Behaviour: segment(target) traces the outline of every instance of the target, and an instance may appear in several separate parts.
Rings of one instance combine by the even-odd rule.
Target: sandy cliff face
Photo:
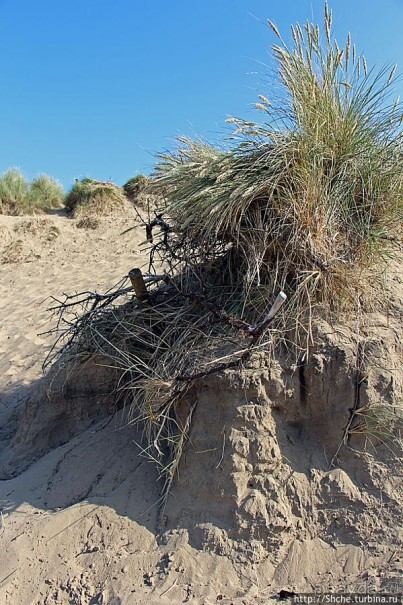
[[[8,479],[19,474],[47,452],[64,444],[76,435],[83,432],[90,426],[98,423],[101,419],[111,415],[117,410],[118,395],[116,393],[116,373],[106,365],[107,361],[100,355],[78,365],[75,369],[63,367],[63,363],[58,363],[45,378],[41,380],[32,388],[16,412],[14,423],[3,436],[3,451],[0,455],[0,459],[2,463],[0,479]]]
[[[399,337],[395,327],[379,324],[358,341],[348,329],[322,324],[318,347],[302,368],[293,366],[281,355],[269,360],[263,355],[255,360],[254,367],[239,373],[229,373],[202,381],[192,395],[197,404],[186,450],[179,467],[178,476],[165,510],[166,536],[172,536],[186,528],[190,544],[197,548],[235,557],[239,562],[252,560],[264,575],[270,574],[275,582],[297,584],[303,568],[305,581],[316,584],[326,569],[342,579],[344,573],[358,581],[363,559],[368,551],[382,566],[390,555],[384,556],[391,543],[396,547],[399,541],[393,520],[400,518],[401,484],[395,446],[384,444],[373,434],[362,435],[359,428],[361,416],[351,417],[354,406],[370,405],[375,409],[392,409],[401,399],[403,382],[400,362]],[[362,355],[358,368],[357,353]]]

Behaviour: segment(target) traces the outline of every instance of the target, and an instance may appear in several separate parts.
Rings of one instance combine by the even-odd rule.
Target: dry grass
[[[15,232],[19,235],[33,237],[44,242],[51,242],[60,235],[60,230],[51,219],[45,218],[31,218],[21,222],[14,227]]]
[[[4,250],[0,261],[4,264],[13,264],[21,262],[26,256],[26,251],[24,243],[22,239],[18,239],[11,242]]]
[[[69,193],[66,198],[66,210],[74,217],[102,216],[110,215],[117,210],[124,208],[126,199],[122,189],[110,182],[105,182],[95,181],[91,179],[84,179],[81,181],[77,181]]]
[[[77,221],[76,226],[77,228],[82,229],[93,229],[93,230],[97,229],[100,225],[100,220],[94,216],[85,216]]]
[[[123,189],[128,199],[134,203],[139,203],[139,201],[142,206],[142,200],[141,196],[145,193],[149,184],[149,180],[145,175],[139,174],[132,178],[127,181],[123,187]]]

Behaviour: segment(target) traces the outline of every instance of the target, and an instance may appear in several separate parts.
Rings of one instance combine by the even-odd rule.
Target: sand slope
[[[154,467],[138,455],[135,432],[120,415],[96,423],[86,431],[46,455],[26,471],[13,479],[0,481],[0,505],[2,509],[0,580],[0,602],[14,605],[71,604],[81,605],[137,603],[160,604],[186,600],[197,603],[212,602],[230,585],[229,594],[234,595],[240,584],[228,560],[194,551],[187,545],[177,547],[173,559],[156,541],[157,512],[160,489]],[[8,442],[18,429],[21,411],[26,401],[41,392],[41,365],[54,338],[42,334],[55,324],[48,309],[53,303],[50,297],[87,290],[103,292],[119,281],[135,266],[141,266],[145,260],[138,247],[144,240],[144,231],[138,228],[122,236],[122,232],[134,224],[134,213],[128,206],[127,214],[104,218],[97,230],[77,229],[77,222],[62,215],[31,217],[0,216],[0,443],[4,460],[9,458]]]

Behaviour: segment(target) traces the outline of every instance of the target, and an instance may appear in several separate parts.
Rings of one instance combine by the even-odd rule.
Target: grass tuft
[[[18,215],[45,212],[63,207],[65,195],[61,185],[54,179],[44,174],[39,176],[29,184],[25,178],[18,169],[10,169],[4,173],[0,181],[0,214],[5,214]]]
[[[92,215],[102,216],[111,214],[118,209],[124,207],[126,199],[122,189],[110,182],[103,182],[97,181],[87,178],[77,181],[68,194],[66,198],[66,209],[74,217],[78,216],[82,217]]]
[[[76,227],[80,229],[90,229],[94,230],[98,228],[100,225],[100,220],[94,216],[84,216],[84,217],[78,220],[76,224]]]
[[[396,405],[385,403],[370,404],[360,408],[354,412],[352,425],[348,435],[361,435],[374,447],[382,443],[399,457],[401,457],[403,452],[402,432],[403,428],[403,415],[401,401]]]
[[[46,175],[41,175],[31,182],[27,195],[26,205],[28,212],[45,212],[54,209],[59,209],[64,206],[65,194],[60,184],[54,179]]]
[[[396,71],[385,68],[378,73],[368,70],[364,58],[352,54],[350,36],[342,50],[331,37],[331,12],[326,7],[324,40],[317,26],[310,23],[292,28],[292,45],[287,47],[274,25],[269,23],[279,40],[273,49],[281,91],[279,98],[259,97],[258,109],[264,112],[264,123],[258,123],[237,119],[229,120],[236,126],[229,149],[219,149],[204,142],[180,138],[178,150],[160,155],[155,172],[155,185],[164,195],[166,213],[170,216],[173,231],[181,233],[183,244],[199,250],[197,257],[188,259],[188,264],[212,263],[212,242],[221,242],[225,249],[232,281],[242,293],[242,309],[253,308],[258,298],[267,306],[267,297],[281,288],[290,298],[289,312],[296,339],[302,337],[306,347],[311,337],[310,324],[317,311],[329,315],[356,308],[357,300],[370,306],[379,299],[378,277],[385,261],[394,251],[394,242],[402,224],[402,148],[401,111],[391,97]]]
[[[19,170],[15,169],[10,169],[4,173],[0,180],[0,214],[5,214],[18,215],[23,213],[26,209],[26,201],[28,189],[28,185],[26,180]]]
[[[134,177],[130,179],[124,184],[123,189],[126,195],[130,201],[134,202],[138,201],[139,196],[146,190],[149,183],[149,179],[145,176],[141,174],[139,174]]]

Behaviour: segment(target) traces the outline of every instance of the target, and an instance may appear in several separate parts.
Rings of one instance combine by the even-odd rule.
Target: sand
[[[241,376],[231,371],[200,383],[191,438],[163,515],[160,509],[161,482],[153,464],[142,456],[137,444],[143,439],[133,426],[128,426],[124,410],[116,412],[110,398],[94,388],[90,395],[83,387],[95,379],[90,370],[76,379],[76,400],[65,393],[48,397],[49,383],[42,379],[42,363],[54,339],[45,333],[54,326],[51,297],[87,290],[103,292],[147,260],[141,246],[145,238],[141,227],[122,235],[123,231],[134,224],[134,214],[128,205],[126,213],[102,219],[96,229],[82,228],[62,213],[38,217],[0,217],[0,494],[1,518],[0,603],[10,605],[152,605],[174,603],[244,605],[276,602],[280,591],[356,590],[401,591],[399,464],[395,454],[380,444],[358,451],[343,449],[332,468],[329,463],[339,444],[354,392],[351,377],[355,357],[350,333],[323,327],[320,350],[306,377],[312,398],[301,412],[299,383],[295,374],[279,357],[268,369],[262,359]],[[369,371],[364,397],[388,401],[402,392],[401,351],[400,342],[401,312],[398,308],[391,323],[382,316],[373,319],[377,327],[369,339],[385,362]],[[394,272],[395,286],[401,278]]]

